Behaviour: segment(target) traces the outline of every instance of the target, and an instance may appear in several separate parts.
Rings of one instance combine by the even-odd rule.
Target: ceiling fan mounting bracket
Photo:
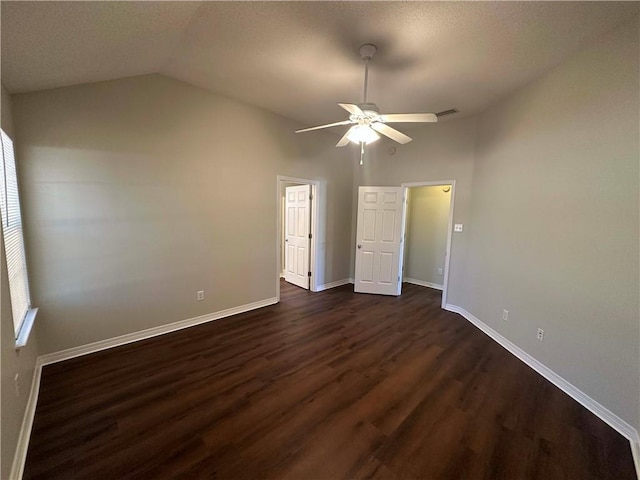
[[[377,50],[376,46],[372,44],[365,44],[360,47],[359,52],[362,59],[364,62],[371,60],[375,54]]]

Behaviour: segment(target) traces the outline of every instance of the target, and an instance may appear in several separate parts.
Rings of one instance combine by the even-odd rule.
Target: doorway
[[[310,184],[285,186],[284,205],[284,231],[283,235],[284,241],[282,250],[283,254],[283,276],[286,282],[307,290],[310,288],[310,244],[312,239],[310,214],[312,197]]]
[[[403,240],[405,227],[406,209],[406,187],[360,186],[358,190],[358,203],[357,212],[354,292],[397,296],[401,294],[403,255]]]
[[[284,176],[277,176],[277,247],[277,253],[276,298],[280,301],[280,279],[284,278],[292,284],[306,288],[305,284],[313,292],[317,292],[317,283],[316,266],[318,265],[317,256],[316,240],[318,228],[318,203],[319,181],[310,179]],[[293,252],[302,252],[301,248],[296,248],[296,242],[302,242],[300,236],[287,235],[285,229],[287,222],[286,210],[287,200],[287,187],[292,187],[289,191],[292,200],[300,203],[299,207],[303,206],[304,201],[302,197],[306,195],[307,213],[307,220],[302,216],[298,217],[294,215],[289,221],[304,223],[308,221],[308,251],[295,258],[301,262],[296,265],[309,266],[305,272],[309,283],[301,283],[301,275],[293,275],[286,279],[287,248]],[[307,259],[305,264],[303,260],[302,255]],[[302,192],[309,192],[303,195]]]
[[[405,183],[401,185],[408,188],[408,199],[404,246],[403,281],[405,282],[442,290],[442,308],[446,306],[448,285],[451,247],[453,228],[453,217],[455,197],[455,181],[451,180],[441,181]]]

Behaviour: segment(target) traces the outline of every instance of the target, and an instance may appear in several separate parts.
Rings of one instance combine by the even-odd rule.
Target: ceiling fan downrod
[[[367,104],[368,90],[368,69],[369,63],[375,54],[377,50],[376,46],[372,44],[365,44],[360,47],[359,52],[361,57],[364,62],[365,69],[364,76],[363,101],[363,105]],[[360,144],[360,160],[359,164],[362,165],[364,164],[365,147],[365,142],[361,141]]]
[[[375,54],[377,50],[376,46],[372,44],[365,44],[360,47],[359,52],[363,61],[365,65],[364,84],[364,88],[363,103],[366,104],[367,102],[368,86],[368,68],[369,62]]]

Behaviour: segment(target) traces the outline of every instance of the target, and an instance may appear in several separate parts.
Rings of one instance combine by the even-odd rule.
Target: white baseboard
[[[318,286],[316,290],[318,292],[332,288],[333,288],[352,283],[350,278],[346,278],[344,279],[343,279],[331,282],[321,285]]]
[[[277,303],[277,297],[270,298],[208,314],[159,326],[128,334],[56,352],[39,357],[43,365],[49,364],[73,358],[145,339],[216,320],[271,305]]]
[[[630,439],[632,454],[636,470],[636,474],[638,479],[640,479],[640,437],[636,430],[635,439]]]
[[[424,281],[416,279],[410,278],[406,278],[406,276],[403,280],[403,282],[404,282],[412,284],[431,288],[436,289],[442,291],[443,289],[443,285]]]
[[[635,428],[550,369],[463,308],[448,303],[444,309],[459,314],[515,356],[559,388],[597,416],[630,441],[637,474],[640,480],[640,440],[638,432]]]
[[[21,480],[23,475],[26,459],[36,408],[39,392],[42,368],[42,364],[39,358],[36,361],[31,387],[24,414],[23,420],[19,434],[9,479],[12,480]]]
[[[262,300],[212,313],[120,336],[86,345],[44,355],[37,358],[30,392],[20,432],[10,475],[10,480],[21,480],[24,470],[30,437],[35,414],[41,379],[42,367],[46,365],[134,342],[168,333],[212,321],[264,307],[277,303],[277,297]]]

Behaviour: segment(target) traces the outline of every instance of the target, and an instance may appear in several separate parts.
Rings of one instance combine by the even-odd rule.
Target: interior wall
[[[409,189],[410,199],[408,206],[408,212],[405,247],[406,251],[404,265],[404,278],[414,280],[442,287],[443,283],[448,231],[449,213],[451,194],[450,185],[448,192],[444,192],[442,186],[433,186],[415,187]],[[440,268],[443,273],[438,273]]]
[[[474,174],[471,239],[467,274],[472,288],[461,306],[630,424],[640,428],[639,221],[639,53],[638,17],[574,56],[532,84],[486,112],[479,118],[478,153]],[[536,341],[537,328],[544,328],[544,342]],[[509,322],[501,320],[503,308],[509,310]]]
[[[15,350],[15,336],[12,315],[9,286],[3,240],[0,234],[0,266],[0,338],[1,348],[0,367],[1,373],[0,396],[0,422],[2,426],[0,430],[0,478],[7,479],[10,473],[19,434],[31,386],[38,350],[36,338],[36,326],[32,331],[27,345],[19,350]],[[2,84],[1,89],[2,93],[0,106],[1,116],[1,128],[16,142],[16,137],[12,115],[12,98]],[[22,159],[16,154],[16,163],[19,177],[22,173]],[[19,377],[17,392],[15,380],[16,373]]]
[[[451,118],[436,124],[425,124],[412,127],[403,125],[401,130],[412,137],[413,141],[405,145],[380,140],[366,147],[366,157],[362,166],[358,165],[359,151],[357,146],[345,147],[354,162],[353,215],[354,220],[351,233],[351,276],[353,277],[355,261],[355,220],[357,216],[357,194],[359,186],[399,186],[403,183],[416,182],[456,180],[455,197],[454,223],[467,224],[470,220],[472,178],[475,158],[476,117],[468,117],[460,119]],[[466,229],[462,232],[453,233],[452,239],[448,299],[448,303],[459,304],[465,299],[466,280],[464,271],[468,246]]]
[[[32,256],[31,285],[40,310],[38,321],[42,352],[48,353],[274,297],[279,266],[276,259],[277,215],[277,174],[315,179],[320,181],[320,224],[317,245],[327,262],[318,268],[319,284],[348,278],[352,170],[329,134],[295,135],[296,123],[253,107],[156,74],[14,96],[14,119],[20,132],[17,149],[22,159],[27,244]],[[205,290],[205,301],[196,301],[196,291]]]

